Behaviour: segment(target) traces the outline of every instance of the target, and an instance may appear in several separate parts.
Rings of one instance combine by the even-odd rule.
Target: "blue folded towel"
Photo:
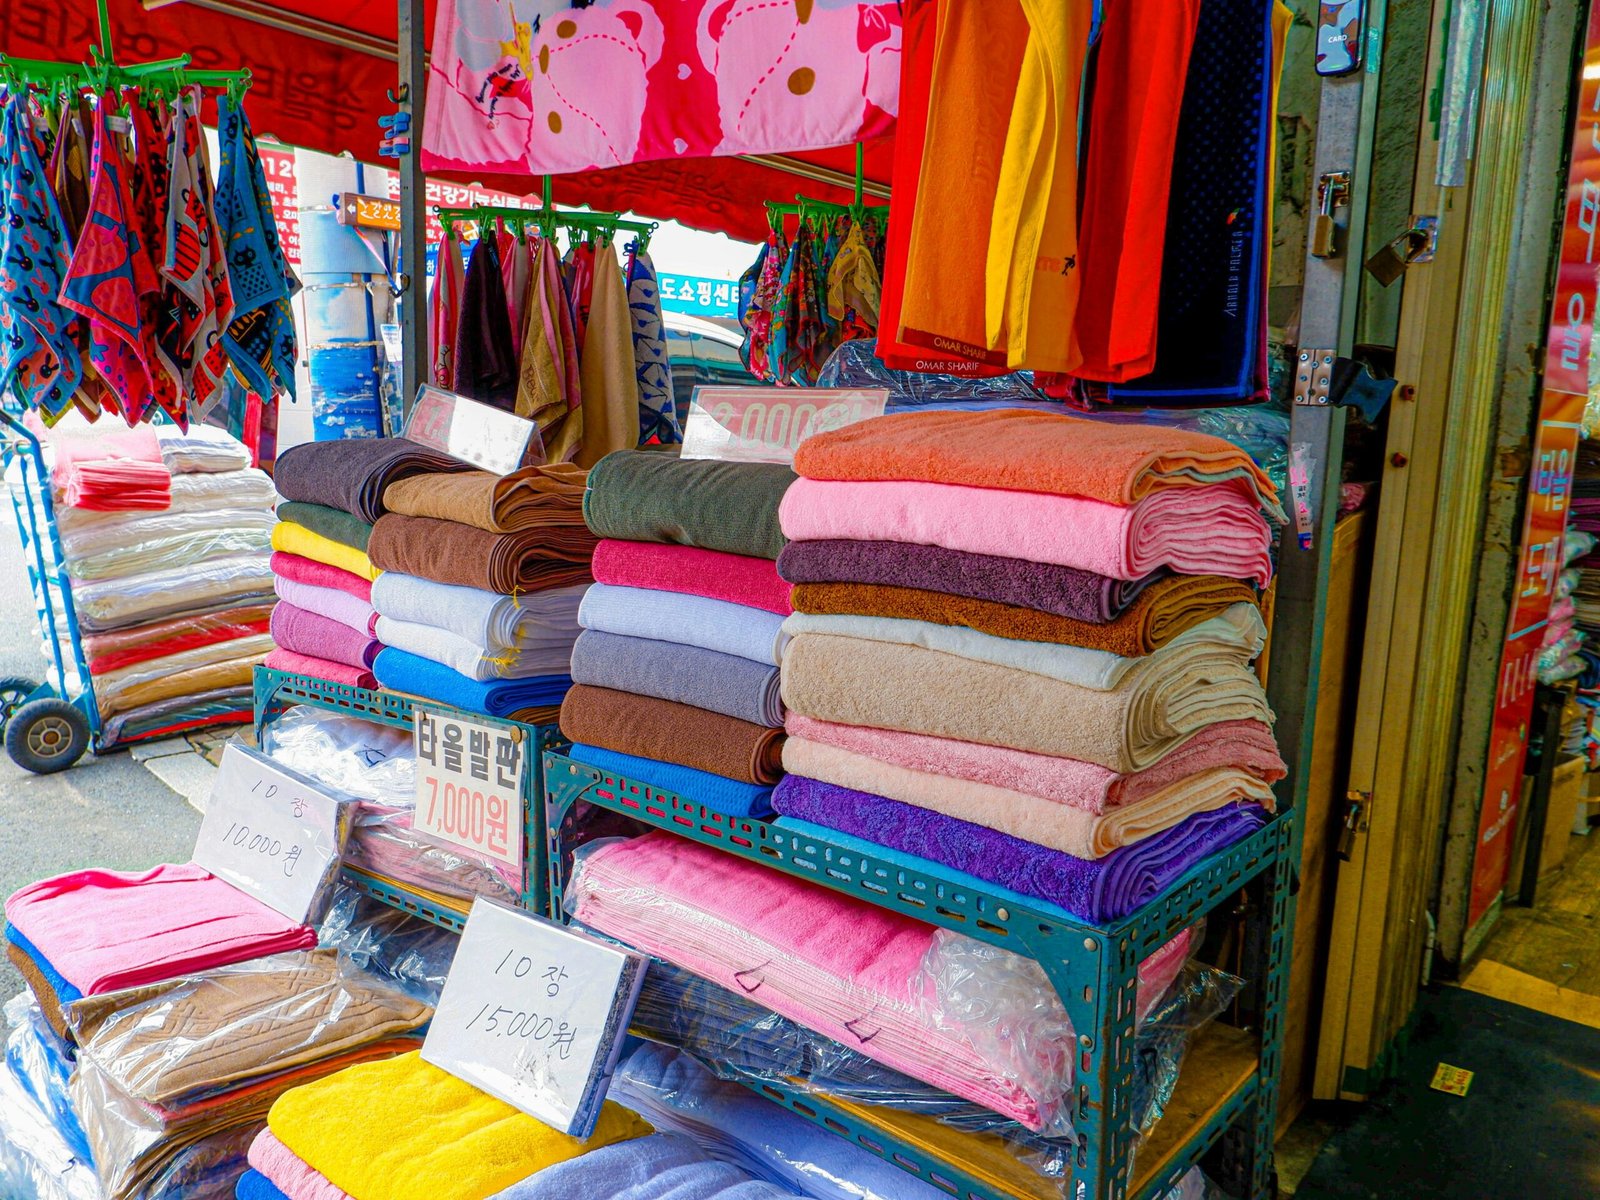
[[[551,675],[509,680],[475,681],[444,665],[391,647],[381,651],[373,665],[374,676],[383,688],[412,694],[467,710],[507,718],[522,709],[559,705],[572,683],[570,675]]]
[[[732,816],[763,818],[771,815],[772,786],[751,784],[676,764],[666,763],[576,742],[568,755],[578,761],[605,771],[644,783],[661,790],[681,795],[717,812]]]
[[[63,1006],[83,998],[81,991],[61,976],[45,955],[36,948],[19,930],[7,923],[5,927],[5,939],[28,956],[50,985],[58,1002]]]
[[[655,1043],[644,1043],[618,1069],[611,1088],[611,1098],[639,1113],[659,1131],[683,1133],[714,1157],[733,1163],[759,1178],[818,1200],[949,1200],[945,1193],[736,1083],[719,1079],[691,1056]]]
[[[795,1193],[753,1178],[732,1165],[711,1160],[690,1140],[677,1134],[658,1134],[605,1147],[545,1169],[496,1195],[489,1200],[577,1200],[581,1197],[609,1200],[791,1200]]]
[[[288,1200],[287,1196],[270,1181],[267,1177],[252,1169],[245,1172],[239,1179],[235,1187],[235,1200]]]

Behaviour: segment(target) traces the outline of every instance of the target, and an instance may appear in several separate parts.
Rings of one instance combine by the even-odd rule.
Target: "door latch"
[[[1320,177],[1317,192],[1318,210],[1314,218],[1311,247],[1312,255],[1323,258],[1333,258],[1339,253],[1338,240],[1339,227],[1334,217],[1335,210],[1350,204],[1351,174],[1348,170],[1328,172]]]
[[[1340,861],[1350,861],[1357,835],[1367,830],[1370,815],[1371,793],[1352,790],[1347,793],[1346,806],[1338,837],[1336,852]]]

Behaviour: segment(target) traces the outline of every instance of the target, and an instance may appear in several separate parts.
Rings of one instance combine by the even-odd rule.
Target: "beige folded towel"
[[[1275,800],[1270,786],[1249,771],[1236,767],[1214,768],[1180,780],[1132,804],[1106,808],[1102,815],[1008,789],[910,769],[793,735],[784,743],[783,762],[786,771],[906,803],[985,827],[1081,858],[1092,859],[1177,825],[1190,816],[1238,802],[1257,802],[1272,810]]]
[[[1227,720],[1274,720],[1258,679],[1231,654],[1191,656],[1163,671],[1129,671],[1112,690],[1092,690],[1041,675],[914,646],[806,632],[789,642],[782,666],[782,697],[792,711],[821,720],[951,738],[1088,761],[1121,773],[1145,769],[1202,727]]]

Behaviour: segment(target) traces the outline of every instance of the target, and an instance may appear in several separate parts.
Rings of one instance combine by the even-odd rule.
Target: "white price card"
[[[312,782],[238,743],[229,743],[224,749],[192,861],[294,921],[306,923],[339,862],[347,825],[345,805]]]
[[[696,387],[685,423],[681,458],[714,460],[792,464],[796,449],[805,438],[882,415],[890,395],[887,389],[841,389],[754,387]]]
[[[523,789],[526,763],[531,750],[523,729],[476,722],[455,714],[435,711],[417,704],[413,721],[416,758],[414,826],[417,830],[522,872],[524,861],[524,831],[527,797]]]
[[[581,1139],[593,1133],[649,960],[535,916],[479,897],[473,904],[421,1053],[424,1059],[562,1132]]]
[[[429,385],[420,387],[408,414],[402,437],[497,474],[504,475],[526,465],[540,465],[546,461],[543,441],[535,422],[505,411]]]

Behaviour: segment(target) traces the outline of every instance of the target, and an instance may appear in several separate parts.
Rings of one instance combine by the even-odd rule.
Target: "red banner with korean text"
[[[271,201],[271,205],[280,240],[290,265],[297,270],[301,263],[301,249],[299,225],[299,204],[295,148],[259,144],[260,157]]]
[[[1549,326],[1544,386],[1529,465],[1528,488],[1515,594],[1502,658],[1473,866],[1467,928],[1475,928],[1504,889],[1507,880],[1536,682],[1536,662],[1550,611],[1554,585],[1562,566],[1562,543],[1568,513],[1580,425],[1589,386],[1600,263],[1596,238],[1600,217],[1600,4],[1591,9],[1574,126],[1558,276]]]

